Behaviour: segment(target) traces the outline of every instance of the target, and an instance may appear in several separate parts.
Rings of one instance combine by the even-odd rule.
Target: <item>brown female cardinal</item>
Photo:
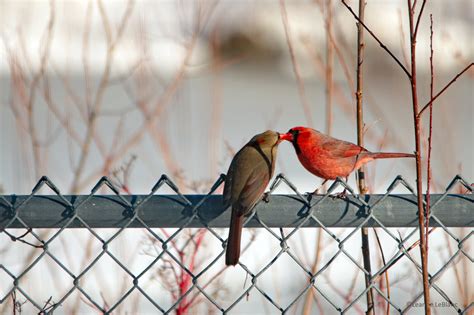
[[[280,139],[290,141],[293,145],[299,160],[306,169],[313,174],[324,179],[323,185],[328,180],[333,180],[339,177],[343,177],[347,178],[350,173],[358,169],[363,165],[375,159],[394,158],[415,157],[415,154],[399,153],[393,153],[371,152],[364,148],[355,144],[337,139],[321,133],[313,129],[304,127],[294,127],[285,134],[280,134]]]
[[[280,136],[277,132],[271,131],[264,131],[266,132],[254,136],[233,158],[226,176],[223,197],[225,208],[231,206],[232,210],[230,226],[226,252],[226,265],[235,265],[239,262],[241,235],[244,220],[244,216],[248,215],[254,206],[261,198],[273,174],[275,165],[277,151],[277,147],[280,141]]]

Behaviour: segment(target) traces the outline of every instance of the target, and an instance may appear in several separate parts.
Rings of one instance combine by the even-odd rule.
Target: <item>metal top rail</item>
[[[207,195],[182,195],[172,181],[164,175],[153,188],[149,195],[120,195],[118,189],[105,177],[100,180],[89,195],[62,195],[50,180],[44,177],[38,182],[31,195],[22,195],[0,196],[0,229],[11,228],[78,228],[82,227],[99,228],[141,227],[145,225],[151,228],[160,227],[186,227],[190,228],[207,227],[223,228],[228,226],[230,219],[230,210],[223,207],[222,196],[213,194],[226,177],[222,175]],[[296,193],[291,195],[269,195],[268,199],[259,203],[255,208],[254,215],[249,218],[246,227],[358,227],[362,225],[368,227],[416,227],[418,223],[417,202],[415,193],[396,195],[390,193],[397,185],[404,185],[410,192],[414,191],[404,179],[398,176],[384,194],[359,196],[343,181],[338,179],[330,188],[328,194],[314,196],[300,194],[293,185],[280,173],[272,184],[270,192],[283,182]],[[472,194],[451,194],[450,190],[454,185],[459,183],[472,193],[472,187],[458,175],[451,183],[444,194],[431,195],[431,218],[430,225],[450,227],[474,227],[474,199]],[[340,198],[329,194],[340,186],[345,188],[350,192],[346,197]],[[175,191],[176,195],[159,195],[155,193],[165,184]],[[49,186],[56,195],[35,195],[43,185]],[[114,195],[96,195],[97,190],[105,185],[111,189]],[[129,220],[139,216],[140,220]],[[314,219],[307,219],[311,213]]]
[[[17,213],[24,223],[16,220],[8,224],[14,213],[4,204],[0,203],[0,228],[24,228],[25,224],[31,228],[61,228],[75,212],[92,228],[115,228],[124,226],[132,216],[136,207],[143,203],[137,210],[138,215],[150,228],[165,227],[175,228],[183,226],[190,219],[186,227],[192,228],[209,227],[221,228],[228,227],[230,220],[230,209],[223,209],[221,195],[214,195],[206,199],[197,211],[198,216],[193,216],[193,206],[207,196],[203,195],[184,195],[191,205],[186,204],[176,195],[154,195],[144,203],[146,196],[138,195],[124,196],[125,204],[120,197],[113,195],[79,196],[62,196],[69,204],[79,203],[80,207],[74,212],[59,196],[53,195],[31,197]],[[345,198],[318,196],[312,198],[313,205],[311,206],[299,199],[297,195],[273,195],[265,202],[261,202],[255,209],[259,219],[269,227],[297,227],[305,219],[312,208],[316,208],[315,214],[325,227],[358,227],[368,216],[367,208],[375,207],[372,213],[378,220],[371,219],[363,226],[372,227],[416,227],[418,223],[416,196],[403,194],[405,195],[369,195],[363,200],[370,206],[360,203],[356,197],[350,196]],[[432,202],[436,205],[432,213],[447,227],[474,227],[474,201],[472,196],[453,194],[446,195],[431,195]],[[3,196],[12,205],[24,203],[30,196]],[[263,227],[262,223],[254,215],[245,227]],[[321,227],[316,220],[308,220],[300,227]],[[81,221],[75,219],[67,226],[71,228],[85,227]],[[127,227],[142,227],[139,221],[134,221]],[[438,221],[431,219],[431,226],[440,226]]]

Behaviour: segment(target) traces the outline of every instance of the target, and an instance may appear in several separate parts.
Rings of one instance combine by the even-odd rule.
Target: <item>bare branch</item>
[[[423,2],[418,16],[415,28],[414,34],[413,34],[415,39],[416,39],[419,26],[421,19],[422,14],[426,3],[426,0],[423,0]],[[416,0],[414,4],[415,6],[416,2]],[[414,11],[414,6],[413,9]]]
[[[376,229],[373,229],[374,233],[381,256],[382,261],[383,265],[386,265],[386,261],[382,245]],[[386,289],[387,297],[390,301],[390,283],[389,279],[388,272],[384,272],[385,278]],[[387,301],[386,306],[386,314],[389,315],[390,313],[390,305]]]
[[[74,176],[71,190],[76,193],[78,189],[78,184],[87,159],[89,155],[91,143],[94,138],[97,118],[99,114],[102,103],[102,100],[106,89],[109,84],[112,63],[116,45],[121,39],[127,24],[131,17],[134,5],[134,1],[129,1],[126,8],[119,25],[116,37],[113,40],[108,38],[111,36],[107,16],[100,2],[99,2],[101,17],[104,24],[104,28],[107,38],[107,51],[106,64],[95,96],[93,105],[88,114],[87,129],[85,139],[81,151],[79,161],[75,170],[74,171]]]
[[[379,44],[381,47],[383,49],[389,54],[405,73],[408,77],[409,78],[411,78],[411,75],[407,69],[401,62],[390,50],[386,45],[382,43],[378,37],[366,26],[364,22],[362,22],[352,9],[345,1],[346,0],[341,0],[342,2],[354,17]]]
[[[432,137],[433,115],[433,102],[431,101],[429,106],[430,110],[429,121],[428,149],[427,158],[427,178],[426,182],[427,186],[426,193],[426,208],[425,228],[426,246],[428,249],[428,237],[430,216],[431,196],[430,197],[431,181],[431,164],[432,142]],[[430,14],[430,99],[433,99],[434,89],[434,76],[433,57],[434,53],[433,48],[433,21],[432,14]]]
[[[452,79],[445,87],[441,90],[425,105],[423,107],[420,111],[418,115],[418,117],[421,117],[422,113],[428,108],[429,108],[430,104],[433,102],[451,86],[458,78],[471,68],[474,64],[474,62],[472,62],[467,66]]]
[[[414,126],[416,165],[416,176],[417,180],[416,185],[417,196],[418,218],[420,245],[421,268],[423,283],[423,293],[425,314],[430,315],[431,313],[428,266],[428,249],[426,241],[428,237],[426,234],[425,225],[425,210],[423,206],[422,187],[422,182],[423,178],[422,174],[421,145],[421,122],[418,114],[419,110],[417,81],[416,48],[416,41],[414,19],[414,10],[411,4],[411,0],[407,0],[408,14],[409,18],[410,40],[411,72],[411,76],[410,80],[411,90]]]
[[[285,5],[285,0],[280,0],[280,5],[282,20],[285,32],[286,38],[294,73],[297,81],[298,89],[301,100],[306,118],[307,122],[309,126],[314,126],[313,124],[311,112],[309,104],[307,100],[305,92],[304,83],[301,77],[298,63],[297,63],[293,47],[290,37],[290,35],[287,12]]]

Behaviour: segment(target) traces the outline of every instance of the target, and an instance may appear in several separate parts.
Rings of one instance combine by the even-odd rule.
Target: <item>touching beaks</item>
[[[280,133],[279,138],[280,142],[282,140],[293,141],[293,134],[289,132],[287,133],[281,134]]]

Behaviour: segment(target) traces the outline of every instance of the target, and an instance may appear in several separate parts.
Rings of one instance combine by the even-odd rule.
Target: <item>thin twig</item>
[[[12,241],[18,241],[25,244],[29,245],[35,248],[44,248],[44,244],[42,245],[36,245],[28,241],[24,240],[25,237],[32,232],[32,228],[28,228],[26,232],[23,234],[17,237],[8,232],[4,229],[0,231],[2,232],[9,236]]]
[[[211,39],[209,43],[211,47],[213,55],[211,66],[212,78],[212,98],[211,119],[211,123],[209,127],[209,147],[210,155],[209,162],[210,176],[212,177],[218,174],[217,168],[218,164],[218,159],[221,140],[222,126],[223,98],[222,72],[224,65],[224,61],[220,52],[220,25],[217,25],[213,30]]]
[[[376,229],[373,229],[376,240],[381,254],[382,262],[384,266],[386,265],[386,261],[381,242]],[[389,279],[388,272],[384,272],[385,277],[386,291],[388,300],[390,300],[390,284]],[[390,313],[390,303],[386,302],[386,314],[389,315]]]
[[[333,103],[334,85],[333,74],[334,52],[334,43],[332,33],[333,15],[332,2],[329,0],[325,0],[327,1],[319,3],[321,10],[325,16],[326,42],[326,52],[325,75],[325,83],[326,87],[325,90],[326,112],[326,134],[331,135],[332,133],[333,117]],[[315,254],[311,267],[311,273],[315,275],[321,258],[322,250],[321,246],[323,233],[322,234],[322,229],[317,229],[316,233]],[[312,289],[306,293],[303,308],[303,314],[306,315],[311,314],[313,303],[314,300],[318,305],[318,298],[312,298]]]
[[[99,115],[101,107],[103,103],[102,100],[109,82],[116,45],[120,42],[133,11],[134,2],[130,0],[119,24],[116,36],[113,40],[112,38],[110,26],[106,12],[101,1],[99,1],[99,10],[107,40],[107,49],[106,62],[98,88],[92,106],[89,111],[88,116],[86,135],[81,151],[78,164],[74,172],[73,182],[71,190],[73,193],[77,193],[79,187],[78,185],[80,181],[87,158],[89,156],[91,143],[94,138],[95,132],[97,125],[97,119]]]
[[[280,5],[282,20],[285,32],[286,39],[293,68],[293,69],[297,82],[299,94],[305,115],[307,123],[310,127],[315,125],[313,123],[312,116],[309,103],[306,96],[305,90],[304,83],[301,76],[299,66],[296,59],[294,49],[291,40],[287,13],[285,5],[285,0],[280,0]]]
[[[364,146],[364,130],[363,107],[363,68],[365,44],[364,39],[364,30],[363,26],[365,7],[365,0],[359,0],[359,13],[357,27],[357,49],[356,82],[357,88],[355,93],[356,99],[357,144],[360,146]],[[361,234],[362,252],[364,269],[369,273],[364,275],[365,285],[367,289],[371,283],[371,260],[369,236],[369,229],[364,227],[361,230]],[[357,171],[357,178],[359,190],[362,195],[367,193],[367,189],[365,181],[365,168],[363,167]],[[372,288],[370,288],[366,294],[367,305],[366,314],[374,314],[375,308]]]
[[[125,154],[135,145],[140,142],[145,135],[147,131],[153,133],[157,132],[156,126],[156,122],[160,115],[171,101],[173,96],[184,79],[185,75],[186,65],[188,64],[197,40],[197,33],[194,33],[191,41],[187,47],[187,52],[174,78],[166,88],[163,94],[161,95],[159,100],[153,106],[154,110],[145,115],[145,112],[143,112],[145,119],[142,125],[116,150],[116,154],[112,157],[109,164],[114,165],[115,161]],[[81,190],[83,186],[88,184],[97,178],[97,174],[101,172],[102,168],[93,171],[78,184],[78,190]]]
[[[379,279],[382,276],[402,258],[405,257],[406,254],[405,253],[401,253],[398,257],[393,260],[388,266],[384,267],[384,272],[374,277],[373,281],[375,281]],[[421,243],[419,239],[416,241],[405,250],[406,252],[407,253],[408,253]],[[431,228],[428,233],[429,234],[430,234],[437,229],[435,228]],[[400,239],[402,239],[401,235],[400,234]]]
[[[355,95],[356,95],[357,131],[357,143],[360,147],[364,145],[364,130],[363,107],[363,71],[364,53],[365,47],[363,25],[364,16],[365,8],[365,0],[359,0],[359,22],[357,26],[357,56],[356,77],[357,75],[356,86],[357,84]],[[358,183],[359,189],[361,194],[365,194],[367,190],[365,183],[365,179],[364,168],[360,168],[358,171]]]
[[[422,179],[421,142],[421,124],[419,114],[418,116],[419,108],[417,90],[416,44],[416,36],[414,26],[414,11],[411,5],[411,0],[407,0],[407,4],[408,10],[410,31],[411,73],[410,84],[411,82],[411,90],[413,111],[414,127],[416,163],[416,176],[417,180],[416,184],[417,194],[418,218],[420,243],[420,251],[422,272],[425,313],[427,315],[431,315],[428,267],[428,249],[426,245],[426,239],[425,220],[423,202]]]
[[[398,9],[397,11],[399,19],[400,39],[400,46],[402,53],[403,59],[405,63],[405,66],[408,67],[409,63],[408,57],[406,51],[406,47],[405,32],[404,32],[402,16],[401,9]]]
[[[383,49],[388,53],[401,68],[404,71],[408,78],[411,78],[411,75],[407,69],[401,62],[390,50],[386,45],[382,43],[378,37],[365,25],[355,13],[352,9],[345,1],[346,0],[341,0],[344,5],[351,13],[354,17],[365,29],[377,42],[381,47]]]
[[[326,8],[326,15],[325,19],[326,29],[326,72],[325,81],[326,87],[325,91],[326,95],[326,134],[330,135],[332,134],[333,116],[333,104],[332,100],[333,96],[333,88],[334,84],[333,79],[334,48],[331,40],[332,36],[332,21],[333,19],[332,4],[330,0],[326,0],[325,6]]]
[[[474,62],[472,62],[468,65],[451,80],[445,87],[438,92],[435,96],[431,98],[429,102],[425,105],[423,107],[420,111],[418,115],[418,117],[421,117],[422,113],[427,109],[428,109],[433,102],[450,87],[458,78],[473,66],[474,66]]]
[[[337,81],[333,82],[333,97],[336,103],[338,103],[346,114],[353,117],[354,115],[353,105],[345,94],[345,87],[343,87],[341,83]],[[309,55],[310,55],[312,64],[314,67],[316,73],[323,79],[325,78],[325,68],[324,61],[320,55],[317,52],[313,46],[307,39],[301,42]],[[350,90],[355,90],[355,84],[349,83]]]
[[[429,119],[429,130],[428,141],[427,164],[427,174],[426,205],[426,209],[425,230],[426,241],[425,239],[427,250],[428,248],[428,233],[430,217],[430,205],[431,197],[430,199],[431,179],[432,172],[431,167],[432,139],[433,113],[433,102],[430,102]],[[430,99],[433,99],[434,89],[434,76],[433,57],[434,53],[433,48],[433,21],[432,14],[430,14]]]
[[[48,23],[43,35],[44,41],[45,41],[40,59],[40,69],[34,76],[31,82],[27,106],[28,120],[28,130],[32,147],[35,176],[39,178],[41,171],[42,161],[38,137],[38,133],[34,117],[34,109],[36,92],[41,80],[45,73],[48,60],[50,56],[54,28],[56,17],[55,8],[53,0],[50,0],[50,11]]]
[[[414,35],[415,39],[417,36],[418,30],[424,8],[425,8],[426,0],[423,0],[421,8],[419,13],[418,16],[415,28]],[[414,11],[415,8],[414,7],[416,5],[416,1],[415,0],[412,10]]]
[[[313,262],[311,266],[311,274],[316,274],[322,251],[322,238],[323,234],[322,233],[323,229],[317,229],[317,240],[315,244],[315,256]],[[312,289],[308,291],[305,300],[303,308],[303,314],[308,315],[306,314],[311,314],[312,304],[313,304],[312,293]],[[316,297],[315,299],[317,303],[317,301]]]

